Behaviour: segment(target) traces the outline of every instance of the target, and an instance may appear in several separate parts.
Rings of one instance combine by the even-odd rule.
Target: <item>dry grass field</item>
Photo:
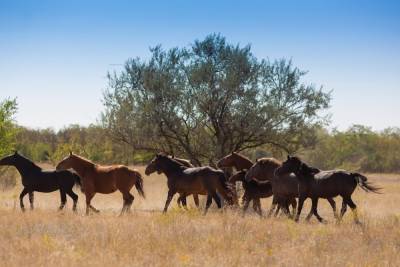
[[[69,198],[66,210],[58,213],[59,193],[47,194],[35,193],[36,210],[23,213],[19,209],[18,196],[22,186],[0,193],[0,266],[179,266],[400,266],[400,175],[367,175],[371,180],[384,187],[384,194],[380,195],[366,193],[357,188],[354,199],[358,207],[363,226],[353,224],[351,211],[347,213],[342,224],[336,224],[326,201],[320,201],[320,212],[323,217],[329,220],[329,224],[319,224],[314,218],[309,224],[303,221],[296,223],[285,218],[260,218],[252,212],[243,217],[240,212],[229,210],[222,212],[213,209],[205,216],[192,207],[188,212],[177,208],[175,198],[168,214],[164,215],[160,212],[166,197],[166,180],[164,176],[153,175],[145,178],[146,200],[141,199],[133,188],[135,198],[132,214],[118,217],[122,202],[119,192],[109,195],[96,195],[92,204],[102,212],[88,217],[84,216],[84,196],[80,193],[79,214],[73,214],[71,210],[72,202]],[[263,200],[263,210],[268,210],[271,200]],[[309,199],[302,215],[309,211]],[[194,206],[191,198],[188,205]],[[24,200],[28,208],[28,197]],[[336,199],[339,206],[342,200]]]

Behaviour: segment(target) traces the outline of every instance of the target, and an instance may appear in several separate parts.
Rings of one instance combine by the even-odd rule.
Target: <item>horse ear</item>
[[[256,158],[256,162],[260,161],[258,160],[260,159]]]
[[[70,156],[72,156],[72,151],[70,149],[69,152]]]
[[[287,156],[288,161],[289,159],[290,161],[290,157],[291,158],[289,154]]]
[[[18,151],[16,149],[14,152],[14,155],[18,155]]]
[[[172,155],[172,159],[176,158],[175,157],[173,153]]]

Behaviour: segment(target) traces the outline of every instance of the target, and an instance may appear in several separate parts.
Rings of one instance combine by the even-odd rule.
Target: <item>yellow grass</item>
[[[18,197],[21,185],[14,190],[0,193],[0,266],[75,266],[79,265],[94,266],[277,266],[400,266],[400,209],[398,205],[400,198],[400,175],[370,175],[369,179],[384,187],[384,195],[368,194],[357,188],[354,198],[364,225],[358,226],[353,224],[351,211],[347,213],[343,222],[339,225],[334,222],[332,213],[325,200],[320,200],[320,214],[330,222],[326,225],[320,224],[314,219],[309,223],[302,221],[297,224],[285,218],[268,219],[259,217],[250,211],[244,218],[238,211],[229,210],[222,212],[213,209],[205,216],[193,208],[187,212],[177,208],[175,198],[167,215],[162,215],[160,211],[166,198],[166,180],[165,176],[153,175],[145,178],[146,200],[141,199],[135,190],[131,190],[135,196],[132,215],[118,217],[122,202],[119,192],[109,195],[96,195],[92,204],[102,212],[88,217],[84,216],[84,196],[80,193],[79,215],[71,213],[71,202],[70,198],[65,212],[56,212],[60,200],[58,193],[49,194],[35,193],[36,210],[22,214],[19,208]],[[268,210],[271,199],[262,201],[264,211]],[[309,199],[302,214],[309,211]],[[24,205],[29,206],[27,197]],[[337,199],[339,208],[342,200]],[[194,206],[191,198],[189,204]]]

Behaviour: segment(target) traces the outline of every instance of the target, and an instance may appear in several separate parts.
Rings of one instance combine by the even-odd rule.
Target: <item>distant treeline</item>
[[[316,129],[316,139],[313,144],[305,144],[296,152],[312,165],[324,169],[341,168],[349,170],[356,170],[366,172],[400,172],[400,128],[389,128],[377,133],[366,126],[355,125],[346,131],[335,130],[330,132],[322,128]],[[20,127],[17,136],[17,149],[26,156],[37,162],[49,162],[54,163],[66,156],[70,149],[77,153],[89,158],[94,161],[104,163],[140,164],[148,162],[154,153],[134,151],[132,147],[113,140],[107,133],[106,129],[97,125],[86,127],[73,125],[58,131],[50,129],[36,130]],[[267,146],[244,152],[254,160],[258,157],[267,156],[284,157],[286,153],[272,151]]]
[[[107,133],[106,129],[97,125],[91,125],[87,127],[83,127],[78,125],[72,125],[57,131],[50,129],[30,129],[20,126],[16,138],[17,142],[16,149],[24,155],[37,162],[49,162],[54,164],[59,161],[68,154],[70,150],[74,152],[90,159],[96,162],[106,163],[139,164],[146,161],[151,156],[147,153],[134,151],[131,147],[119,142],[115,142]]]

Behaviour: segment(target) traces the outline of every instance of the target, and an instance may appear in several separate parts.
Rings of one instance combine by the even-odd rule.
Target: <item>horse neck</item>
[[[16,162],[14,165],[15,169],[16,167],[19,173],[20,173],[22,178],[30,173],[35,172],[42,170],[41,167],[40,167],[31,161],[25,158],[20,157]]]
[[[303,163],[300,169],[296,172],[295,171],[296,176],[300,178],[302,180],[306,181],[310,181],[314,180],[313,169],[308,166],[307,164]]]
[[[88,170],[93,168],[94,166],[94,164],[93,163],[88,161],[81,158],[78,158],[76,157],[73,162],[72,167],[79,175],[79,176],[83,178],[87,173]]]
[[[242,156],[238,155],[236,155],[235,160],[236,169],[250,169],[252,167],[253,163],[252,161]]]
[[[168,178],[174,174],[175,174],[178,172],[182,172],[182,168],[183,166],[177,162],[173,160],[164,160],[161,164],[162,170]]]

